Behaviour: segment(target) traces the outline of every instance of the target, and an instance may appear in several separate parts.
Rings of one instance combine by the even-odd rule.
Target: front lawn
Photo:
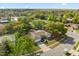
[[[60,39],[59,41],[56,39],[51,39],[53,40],[48,40],[48,43],[45,43],[46,45],[53,49],[54,48],[60,44]]]
[[[56,37],[55,39],[48,40],[47,42],[43,42],[48,46],[55,44],[60,41],[60,39],[59,41]]]
[[[53,40],[49,40],[47,44],[48,46],[53,44],[57,42],[54,38]]]
[[[79,33],[79,29],[75,30],[77,32],[75,33]]]
[[[35,43],[35,48],[36,50],[40,50],[40,49]]]
[[[47,43],[44,43],[51,48],[53,48],[57,46],[62,42],[65,40],[61,39],[60,40],[56,38],[55,39],[49,40],[48,39]]]

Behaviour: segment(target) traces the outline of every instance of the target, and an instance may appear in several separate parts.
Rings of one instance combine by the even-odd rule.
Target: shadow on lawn
[[[75,43],[74,38],[67,36],[65,37],[67,38],[65,38],[60,42],[64,44],[69,44],[73,45]]]

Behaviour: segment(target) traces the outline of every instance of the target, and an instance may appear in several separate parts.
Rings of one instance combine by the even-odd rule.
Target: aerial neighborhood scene
[[[25,9],[11,9],[5,8],[7,9],[0,9],[0,56],[79,56],[79,9],[27,9],[29,8]]]

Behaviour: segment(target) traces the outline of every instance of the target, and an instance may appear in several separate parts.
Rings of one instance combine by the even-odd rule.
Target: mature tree
[[[29,23],[29,20],[25,17],[21,17],[23,18],[19,18],[17,22],[12,22],[8,24],[5,28],[5,31],[8,32],[12,33],[17,31],[24,34],[25,33],[29,32],[29,31],[31,27]]]
[[[23,19],[19,19],[19,24],[17,28],[17,32],[18,31],[22,33],[26,33],[29,32],[30,28],[31,28],[29,22],[26,18],[21,18]]]
[[[4,48],[3,47],[1,43],[0,44],[0,56],[4,56],[5,54]]]
[[[5,26],[5,32],[8,33],[13,33],[16,29],[19,24],[18,22],[11,22]]]
[[[66,12],[62,17],[62,21],[63,23],[67,21],[68,16]]]
[[[2,47],[4,54],[4,56],[9,56],[12,52],[13,54],[14,45],[15,44],[6,37],[4,41],[2,41]]]
[[[56,21],[55,16],[56,15],[51,14],[49,15],[48,16],[48,20],[51,21]]]
[[[2,43],[2,45],[0,47],[0,55],[11,56],[9,55],[13,56],[26,55],[34,55],[35,51],[37,50],[37,46],[36,45],[31,38],[30,39],[27,35],[23,36],[25,35],[19,35],[21,34],[17,32],[16,34],[15,32],[15,39],[17,40],[13,41],[12,41],[9,39],[6,40],[6,37]]]
[[[22,36],[18,33],[16,33],[15,36],[16,37],[14,49],[13,53],[10,55],[33,55],[34,53],[37,49],[35,43],[31,40],[33,39],[31,39],[27,36]]]
[[[76,24],[79,23],[79,17],[78,16],[74,16],[72,22]]]
[[[61,37],[59,36],[65,35],[66,31],[65,27],[64,29],[64,24],[60,22],[51,22],[49,21],[45,26],[45,30],[46,30],[52,34],[52,35],[56,37]]]
[[[31,22],[30,23],[33,29],[43,29],[43,28],[47,21],[46,20],[42,20],[38,19],[39,20],[35,20]]]
[[[6,34],[5,33],[5,23],[4,25],[2,24],[1,23],[0,30],[0,35]]]
[[[32,55],[36,50],[36,48],[34,44],[30,38],[23,36],[22,36],[16,40],[15,46],[14,50],[13,55],[28,55],[26,54]]]

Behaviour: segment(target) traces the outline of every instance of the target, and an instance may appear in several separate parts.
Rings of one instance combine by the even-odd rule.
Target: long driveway
[[[71,49],[73,45],[75,42],[75,41],[79,40],[79,34],[78,34],[74,32],[67,32],[66,35],[70,37],[69,38],[68,37],[64,43],[62,43],[56,47],[52,49],[49,51],[42,53],[41,56],[64,56],[64,50],[65,48],[70,49]]]

